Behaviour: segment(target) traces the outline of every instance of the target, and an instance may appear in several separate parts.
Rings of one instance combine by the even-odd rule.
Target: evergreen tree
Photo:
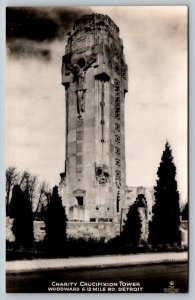
[[[19,185],[15,185],[13,189],[13,191],[10,206],[10,215],[13,219],[14,217],[13,228],[13,232],[15,236],[16,242],[18,245],[31,246],[33,239],[34,234],[33,233],[33,214],[30,200],[29,199],[28,192],[27,190],[24,192],[21,190]]]
[[[187,221],[188,221],[189,214],[188,207],[188,203],[186,203],[183,209],[182,214],[182,220]]]
[[[153,244],[160,244],[164,245],[167,244],[180,243],[180,233],[179,229],[180,223],[180,218],[179,195],[177,189],[176,172],[176,168],[173,161],[172,151],[168,142],[166,142],[165,147],[161,159],[160,165],[157,172],[158,178],[156,186],[154,188],[155,203],[153,207],[153,216],[152,220],[150,224],[150,230],[149,241]]]
[[[121,237],[124,242],[127,243],[131,244],[132,246],[136,246],[140,243],[141,233],[141,220],[136,203],[133,203],[129,208],[126,219],[123,226],[123,230],[121,234]]]
[[[62,249],[66,239],[66,219],[65,208],[63,207],[61,199],[58,194],[58,189],[56,185],[53,189],[53,191],[50,202],[49,202],[47,211],[46,216],[46,240],[48,244],[51,249],[58,250]]]
[[[19,185],[14,185],[12,192],[12,196],[10,202],[10,218],[15,218],[19,216],[20,214],[21,209],[22,209],[21,205],[21,201],[24,201],[20,199],[23,199],[23,194],[22,190],[21,190]]]

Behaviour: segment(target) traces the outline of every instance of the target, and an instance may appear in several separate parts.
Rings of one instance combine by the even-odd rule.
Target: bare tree
[[[25,190],[26,188],[26,186],[28,183],[30,175],[30,173],[26,171],[22,171],[21,170],[20,175],[19,185],[22,190]]]
[[[41,208],[42,207],[47,207],[48,205],[51,194],[51,191],[47,182],[43,181],[42,181],[39,186],[38,191],[39,196],[38,199],[36,210],[35,209],[35,214],[37,214]]]
[[[29,196],[31,204],[32,204],[34,199],[36,196],[38,181],[38,177],[35,173],[35,175],[31,175],[28,183],[29,191]]]
[[[43,180],[40,184],[38,180],[38,175],[30,173],[29,171],[22,171],[18,172],[16,167],[9,167],[6,171],[6,215],[9,215],[9,209],[13,186],[18,184],[21,190],[22,191],[26,193],[26,197],[29,199],[32,209],[35,213],[36,214],[41,207],[39,206],[41,206],[45,209],[46,209],[51,198],[51,190],[47,182]]]
[[[6,215],[9,215],[9,205],[11,193],[14,186],[15,185],[18,183],[19,177],[19,171],[18,173],[17,168],[12,166],[13,167],[9,167],[6,171]]]
[[[36,196],[38,181],[38,176],[36,174],[32,174],[27,171],[22,171],[20,175],[20,182],[19,184],[22,190],[25,191],[27,189],[28,189],[29,197],[29,199],[32,205],[33,205],[33,201]]]

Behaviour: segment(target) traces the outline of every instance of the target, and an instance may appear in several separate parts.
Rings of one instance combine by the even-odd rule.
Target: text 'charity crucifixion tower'
[[[122,41],[119,36],[119,29],[108,16],[100,14],[92,14],[83,16],[75,21],[73,29],[69,34],[62,65],[62,83],[65,88],[66,116],[66,150],[65,169],[61,176],[60,191],[66,211],[69,222],[82,222],[83,231],[90,232],[93,227],[98,224],[107,224],[117,230],[120,222],[121,212],[125,199],[125,186],[126,182],[125,167],[124,104],[125,94],[127,90],[127,67],[124,58]]]

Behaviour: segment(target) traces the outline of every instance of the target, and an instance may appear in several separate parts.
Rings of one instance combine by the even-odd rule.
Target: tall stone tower
[[[62,64],[62,83],[65,88],[66,118],[66,146],[65,171],[61,173],[60,192],[65,207],[68,220],[68,234],[75,236],[112,237],[120,232],[121,218],[121,211],[124,206],[125,198],[126,171],[125,158],[124,105],[125,95],[127,91],[127,66],[124,58],[122,41],[119,36],[119,28],[107,15],[97,14],[85,15],[75,21],[73,28],[69,35]]]

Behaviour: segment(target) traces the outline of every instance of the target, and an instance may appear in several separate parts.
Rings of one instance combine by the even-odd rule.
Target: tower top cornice
[[[104,27],[106,27],[114,33],[117,34],[119,34],[119,28],[111,19],[108,15],[94,13],[92,14],[86,14],[82,16],[74,22],[73,30],[75,31],[84,28],[94,28],[101,29]]]
[[[128,91],[127,84],[128,81],[127,68],[123,51],[123,42],[119,35],[119,28],[111,19],[108,15],[95,13],[91,14],[86,14],[75,20],[72,31],[68,33],[68,37],[63,60],[64,67],[66,70],[63,74],[62,82],[66,87],[65,82],[69,82],[70,78],[66,77],[66,74],[70,75],[70,71],[75,76],[80,68],[85,72],[88,68],[86,70],[86,66],[95,67],[95,77],[105,80],[113,76],[118,77],[123,81],[125,91]],[[82,66],[75,67],[83,60]],[[74,69],[78,68],[78,70]]]

